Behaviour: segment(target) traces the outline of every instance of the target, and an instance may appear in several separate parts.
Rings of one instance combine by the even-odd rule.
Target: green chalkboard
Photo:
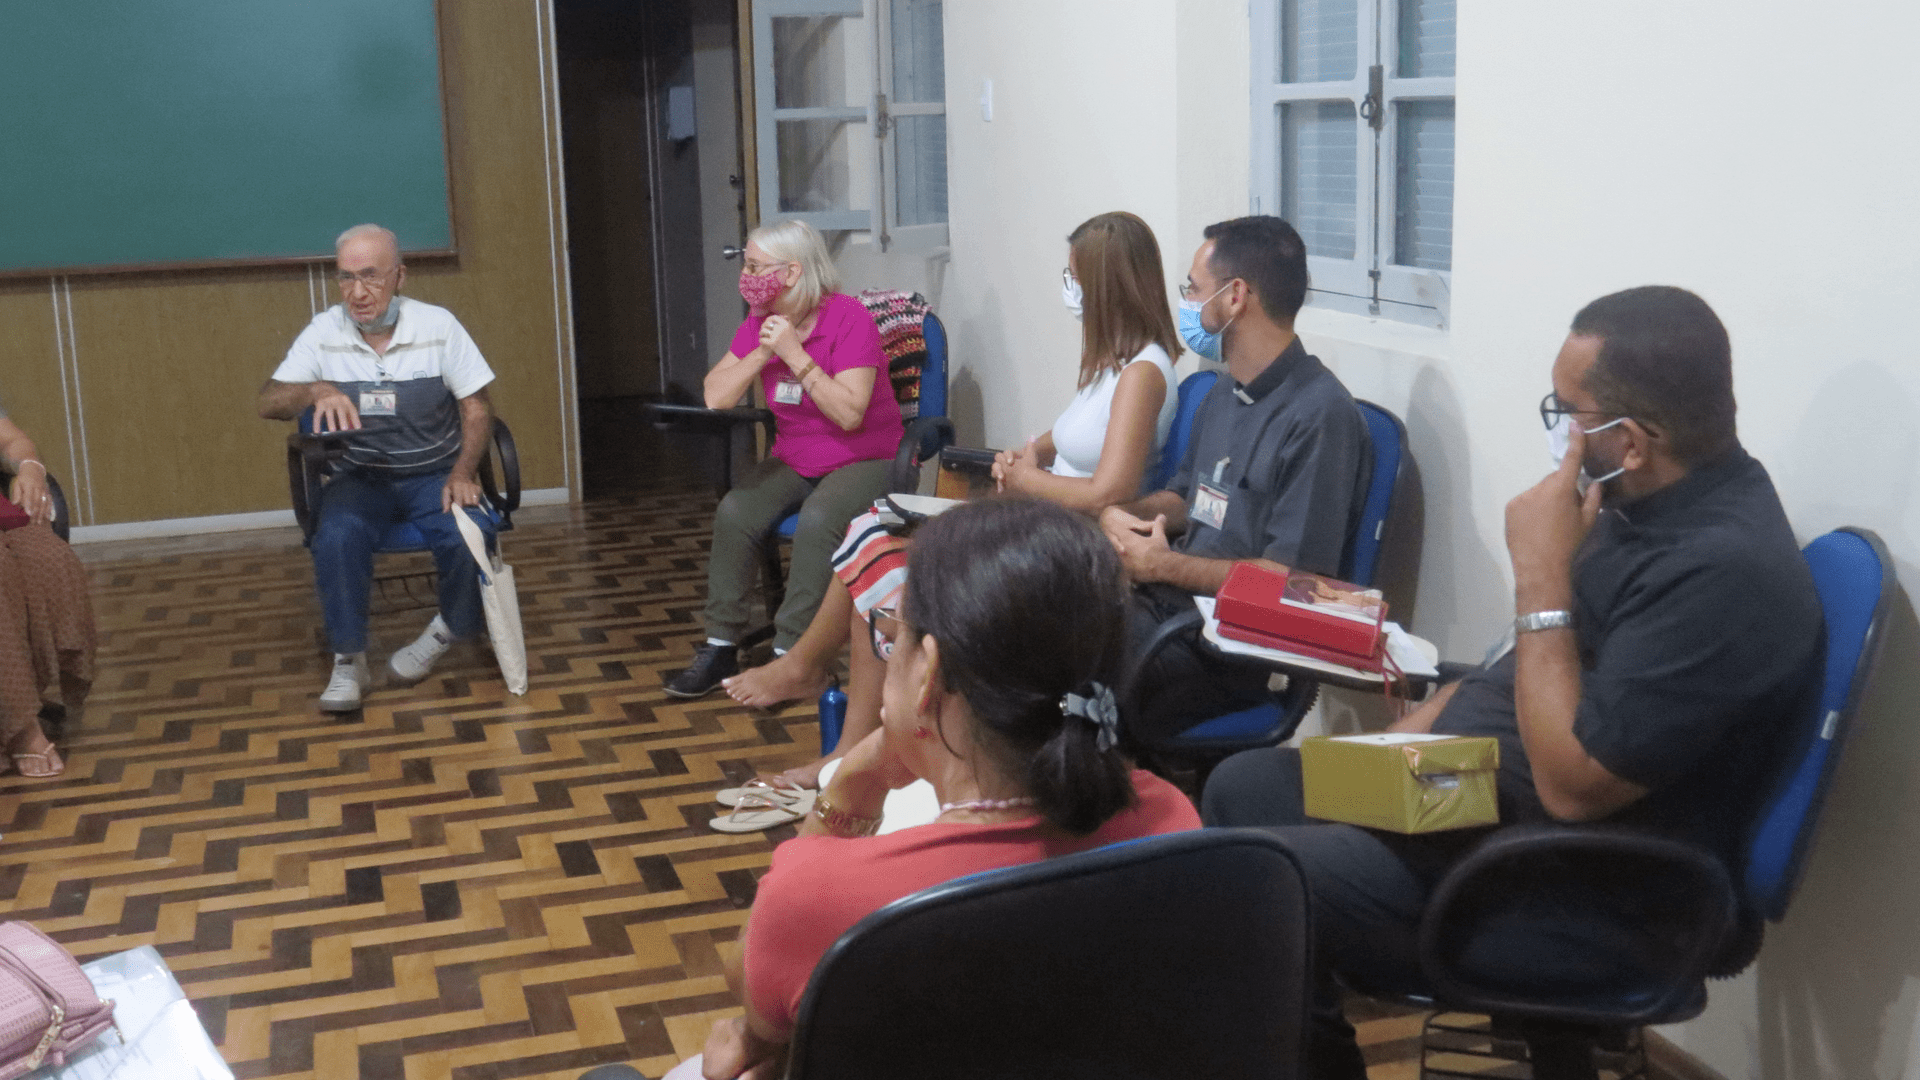
[[[330,256],[335,235],[350,225],[373,220],[394,229],[410,253],[453,250],[435,0],[0,0],[0,275],[266,262]]]

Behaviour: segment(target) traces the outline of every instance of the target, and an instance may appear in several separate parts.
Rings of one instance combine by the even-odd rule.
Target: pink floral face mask
[[[764,314],[771,304],[786,288],[781,269],[760,275],[742,274],[739,278],[739,290],[742,297],[750,306],[755,314]]]

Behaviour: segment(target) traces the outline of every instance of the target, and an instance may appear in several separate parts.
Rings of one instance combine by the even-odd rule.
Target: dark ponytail
[[[1128,763],[1113,742],[1112,694],[1125,653],[1126,589],[1120,563],[1109,542],[1084,518],[1051,503],[1016,499],[987,499],[958,507],[928,522],[916,533],[911,552],[904,615],[913,633],[933,636],[939,644],[945,688],[966,700],[980,728],[978,743],[1010,776],[1023,777],[1040,813],[1050,822],[1076,835],[1089,834],[1134,800]]]

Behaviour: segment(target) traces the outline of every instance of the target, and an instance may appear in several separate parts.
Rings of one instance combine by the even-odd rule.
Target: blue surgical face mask
[[[1571,413],[1560,413],[1553,424],[1546,432],[1549,451],[1556,469],[1563,462],[1570,446],[1570,432],[1573,421]],[[1597,478],[1588,478],[1583,468],[1581,475],[1586,484],[1601,483],[1616,477],[1625,471],[1624,466]],[[1625,421],[1626,417],[1619,417],[1614,420],[1590,429],[1581,429],[1589,436],[1604,431]]]
[[[1204,300],[1191,300],[1183,298],[1179,303],[1178,330],[1183,340],[1191,350],[1204,359],[1221,363],[1221,339],[1231,320],[1218,331],[1207,331],[1204,327],[1201,313],[1203,308],[1231,285],[1231,281]]]

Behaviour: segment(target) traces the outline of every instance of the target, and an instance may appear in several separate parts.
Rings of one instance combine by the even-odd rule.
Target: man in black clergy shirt
[[[1767,473],[1737,442],[1728,337],[1704,301],[1677,287],[1642,287],[1603,297],[1580,311],[1553,367],[1553,392],[1541,405],[1542,419],[1567,435],[1560,467],[1508,505],[1505,529],[1516,582],[1515,647],[1394,725],[1395,730],[1495,736],[1501,741],[1499,796],[1502,826],[1544,821],[1606,822],[1697,842],[1718,854],[1739,881],[1743,842],[1791,747],[1792,725],[1815,706],[1824,647],[1823,621],[1813,584]],[[1214,772],[1203,795],[1203,815],[1210,826],[1270,826],[1300,859],[1313,895],[1318,992],[1309,1035],[1309,1077],[1361,1078],[1365,1070],[1331,975],[1379,990],[1421,990],[1416,944],[1421,910],[1444,869],[1491,829],[1402,837],[1345,825],[1307,823],[1302,813],[1298,751],[1274,749],[1237,754]],[[1634,882],[1621,882],[1619,899],[1587,898],[1618,917],[1577,927],[1557,917],[1548,898],[1515,921],[1500,947],[1519,971],[1581,973],[1613,952],[1659,947],[1628,913]],[[1595,479],[1582,493],[1580,472]]]
[[[1214,595],[1236,561],[1251,561],[1283,573],[1290,568],[1337,576],[1364,501],[1372,459],[1368,433],[1354,401],[1337,377],[1304,349],[1292,327],[1308,286],[1305,245],[1291,225],[1273,216],[1254,216],[1209,225],[1182,289],[1180,333],[1197,355],[1225,363],[1227,371],[1201,403],[1185,458],[1168,489],[1107,510],[1100,519],[1136,586],[1129,633],[1137,647],[1163,621],[1193,609],[1193,595]],[[1159,653],[1138,680],[1144,706],[1126,722],[1168,734],[1266,700],[1269,667],[1187,639]]]

